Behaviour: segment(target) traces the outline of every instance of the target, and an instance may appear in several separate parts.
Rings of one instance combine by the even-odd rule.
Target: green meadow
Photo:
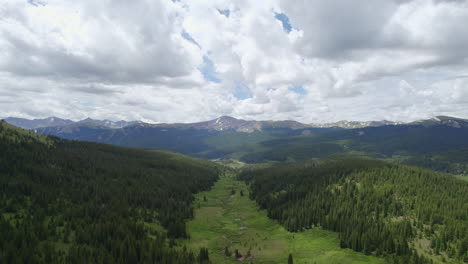
[[[235,180],[233,175],[224,175],[209,191],[197,194],[195,202],[195,218],[187,223],[187,229],[191,238],[185,242],[189,248],[196,250],[201,247],[208,247],[212,263],[288,263],[288,255],[292,254],[295,264],[302,263],[384,263],[383,259],[365,255],[348,249],[341,249],[339,245],[338,234],[317,228],[298,233],[290,233],[275,221],[268,218],[265,210],[260,210],[254,201],[250,200],[247,186],[242,182]],[[236,249],[239,253],[237,259],[235,254]]]
[[[468,181],[468,175],[455,175],[456,178],[466,181]]]

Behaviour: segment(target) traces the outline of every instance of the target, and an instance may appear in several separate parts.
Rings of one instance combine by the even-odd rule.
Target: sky
[[[319,123],[343,120],[380,120],[409,121],[444,115],[468,118],[468,0],[295,0],[236,1],[216,0],[99,0],[64,1],[60,0],[2,0],[0,7],[0,117],[42,118],[52,116],[77,120],[87,118],[118,120],[140,120],[148,122],[192,122],[212,119],[224,115],[251,120],[295,120],[307,123]]]

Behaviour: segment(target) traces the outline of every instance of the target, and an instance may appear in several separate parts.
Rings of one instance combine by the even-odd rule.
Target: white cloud
[[[463,28],[468,16],[468,3],[464,1],[402,0],[367,0],[358,4],[354,1],[298,1],[293,4],[285,0],[251,1],[205,0],[199,1],[68,1],[50,0],[35,6],[19,0],[7,0],[0,9],[0,116],[44,117],[52,115],[75,119],[86,117],[114,119],[140,119],[156,122],[182,122],[202,120],[224,115],[253,119],[295,119],[306,122],[331,121],[342,119],[384,119],[411,120],[438,114],[468,116],[467,101],[468,85],[466,81],[468,61],[468,36]],[[220,83],[214,83],[204,79],[202,73],[205,56],[211,60]],[[246,99],[235,98],[236,82],[248,86],[249,93]],[[288,16],[293,31],[286,32],[274,13],[282,13]],[[300,84],[307,94],[300,94],[288,88]],[[182,32],[188,33],[198,45],[182,36]],[[217,10],[229,10],[229,15],[222,14]]]

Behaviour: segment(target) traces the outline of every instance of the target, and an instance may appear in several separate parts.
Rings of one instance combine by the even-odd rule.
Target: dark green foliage
[[[395,261],[408,261],[403,263],[429,263],[423,258],[414,253],[411,242],[420,234],[434,242],[433,247],[445,252],[452,252],[452,258],[464,259],[468,254],[461,245],[468,237],[468,184],[452,177],[413,167],[388,164],[380,161],[360,159],[335,159],[319,162],[311,162],[304,164],[293,164],[246,171],[240,175],[241,179],[251,182],[251,196],[261,207],[266,209],[269,217],[276,219],[289,230],[295,232],[319,226],[339,233],[341,247],[353,249],[368,254],[395,256]]]
[[[235,251],[235,258],[238,259],[242,257],[242,255],[238,250],[237,248]]]
[[[167,149],[176,151],[187,154],[193,154],[209,150],[213,148],[204,143],[204,138],[216,136],[220,132],[194,129],[164,128],[155,127],[135,126],[125,127],[121,129],[112,129],[101,127],[90,127],[77,124],[62,130],[58,127],[42,128],[38,129],[39,132],[48,135],[53,135],[68,139],[97,142],[122,146],[129,147],[161,149]]]
[[[14,128],[2,122],[0,128],[0,263],[194,263],[196,259],[193,253],[171,247],[175,244],[172,239],[168,242],[167,238],[186,237],[185,221],[193,216],[193,193],[208,189],[218,178],[218,167],[211,163],[184,157],[171,152],[134,150],[93,143],[76,142],[41,136]],[[151,227],[152,223],[160,223],[167,231]],[[206,250],[202,256],[204,260],[208,258]]]
[[[295,140],[282,139],[262,142],[261,145],[268,148],[267,150],[251,152],[243,155],[240,159],[247,163],[259,163],[267,161],[277,161],[282,162],[290,159],[297,160],[304,160],[308,158],[312,158],[325,157],[334,154],[340,153],[344,151],[343,147],[338,144],[333,143],[309,141],[309,137],[299,137],[293,139],[301,139],[297,141]]]
[[[323,133],[336,130],[338,128],[310,128],[304,129],[274,128],[268,128],[264,127],[262,131],[256,131],[249,133],[226,130],[221,131],[190,128],[183,125],[161,126],[137,125],[116,129],[111,129],[99,126],[92,126],[78,123],[62,127],[50,127],[37,129],[41,134],[52,135],[67,139],[87,141],[103,143],[129,147],[160,149],[166,149],[210,159],[224,157],[236,152],[240,152],[245,151],[245,145],[256,143],[271,139],[295,136],[299,136],[306,130],[310,133]]]
[[[292,254],[289,254],[288,259],[288,264],[293,264],[293,259]]]
[[[455,127],[448,125],[437,124],[428,126],[416,124],[414,125],[395,125],[375,127],[369,127],[339,131],[321,134],[311,138],[314,142],[326,142],[344,140],[348,142],[346,147],[356,150],[363,151],[367,153],[376,153],[387,156],[403,154],[425,154],[433,152],[439,152],[461,147],[463,146],[468,147],[468,123],[460,127]]]
[[[433,170],[455,174],[468,174],[468,148],[460,148],[444,152],[434,153],[432,154],[415,156],[408,159],[403,162],[406,164],[412,165],[429,168]]]
[[[207,248],[202,247],[201,249],[200,247],[200,251],[197,260],[198,258],[198,263],[202,264],[206,264],[210,263],[209,258],[209,253]]]
[[[130,147],[171,149],[179,152],[209,159],[220,158],[236,158],[248,163],[260,163],[268,161],[302,161],[312,158],[320,158],[339,155],[356,154],[379,158],[390,158],[402,156],[426,156],[432,153],[443,152],[462,147],[468,147],[468,120],[446,117],[440,117],[441,121],[429,120],[421,123],[358,128],[354,129],[330,128],[309,128],[293,129],[294,126],[278,127],[264,126],[261,131],[241,132],[227,129],[222,131],[199,129],[182,125],[163,126],[137,125],[116,129],[80,124],[74,124],[64,127],[54,127],[37,129],[41,133],[53,135],[68,139],[90,141]]]
[[[257,144],[259,150],[244,149],[244,154],[239,158],[243,161],[249,163],[259,163],[267,161],[303,161],[312,158],[320,158],[339,155],[345,155],[357,152],[367,156],[379,158],[391,158],[395,156],[413,156],[417,157],[434,153],[447,151],[463,147],[468,147],[468,123],[460,127],[456,127],[438,124],[428,126],[426,125],[395,125],[375,127],[369,127],[343,130],[329,131],[306,136],[301,136],[283,137],[265,141]]]
[[[254,131],[249,133],[232,130],[225,130],[221,131],[191,128],[183,125],[164,126],[137,125],[125,127],[121,129],[113,129],[97,126],[86,126],[82,124],[75,124],[64,127],[54,127],[37,129],[41,133],[53,135],[68,139],[72,139],[105,143],[129,147],[152,148],[162,148],[209,159],[222,158],[234,158],[249,163],[261,163],[271,161],[281,162],[302,161],[312,158],[321,158],[340,155],[360,155],[377,158],[398,158],[402,156],[417,157],[407,163],[421,165],[443,171],[454,172],[466,171],[467,165],[463,160],[463,168],[449,164],[444,160],[436,160],[431,154],[444,152],[463,147],[468,147],[468,121],[449,117],[441,117],[442,122],[431,120],[421,123],[350,129],[332,128],[308,128],[294,129],[286,127],[264,127],[262,131]]]

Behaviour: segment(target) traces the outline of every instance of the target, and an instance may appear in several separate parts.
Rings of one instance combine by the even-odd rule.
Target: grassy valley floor
[[[456,178],[466,181],[468,181],[468,175],[455,175]]]
[[[351,263],[384,263],[383,259],[365,255],[348,249],[341,249],[339,245],[338,234],[317,228],[299,233],[290,233],[275,221],[268,218],[265,210],[259,210],[255,202],[248,198],[248,188],[244,183],[234,179],[234,175],[225,175],[216,183],[210,191],[198,193],[195,202],[195,218],[187,223],[187,230],[191,237],[186,243],[189,248],[196,250],[201,247],[208,247],[212,263],[239,263],[239,261],[246,263],[288,263],[288,254],[292,254],[295,264],[302,263]],[[242,254],[242,258],[236,259],[234,253],[236,249]],[[228,247],[231,256],[226,256],[224,247]]]

